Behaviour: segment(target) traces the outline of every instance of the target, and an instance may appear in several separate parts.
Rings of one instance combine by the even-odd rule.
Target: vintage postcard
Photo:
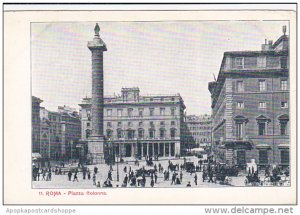
[[[61,10],[8,10],[4,10],[4,93],[5,97],[4,186],[4,204],[234,204],[296,204],[296,11],[292,9],[248,10],[134,10]]]

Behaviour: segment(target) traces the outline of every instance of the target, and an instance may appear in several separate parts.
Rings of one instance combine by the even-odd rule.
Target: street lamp
[[[116,155],[117,161],[116,160],[117,166],[117,180],[119,183],[119,172],[118,163],[118,159],[119,155]]]

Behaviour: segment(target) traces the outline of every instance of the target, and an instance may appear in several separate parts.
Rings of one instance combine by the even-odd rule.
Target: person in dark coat
[[[176,174],[174,173],[173,172],[172,179],[171,186],[173,183],[176,184]]]
[[[155,180],[151,179],[151,184],[150,182],[151,187],[154,187],[154,181]]]
[[[191,185],[189,181],[188,184],[187,183],[186,187],[191,187]]]
[[[92,179],[91,178],[91,174],[90,171],[87,172],[88,180]]]
[[[68,177],[69,181],[71,181],[72,173],[70,170],[68,173]]]
[[[155,173],[154,177],[155,183],[157,183],[157,179],[158,177],[156,173]]]
[[[95,165],[94,169],[94,173],[97,174],[98,170],[98,169]]]
[[[78,183],[77,172],[75,172],[74,175],[73,182],[76,180]]]
[[[195,174],[194,179],[195,185],[197,185],[197,174]]]

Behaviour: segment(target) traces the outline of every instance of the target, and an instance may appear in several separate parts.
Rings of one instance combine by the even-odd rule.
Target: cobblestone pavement
[[[164,181],[163,177],[163,173],[157,173],[158,177],[157,182],[154,186],[156,188],[181,188],[186,187],[187,183],[190,182],[192,188],[207,188],[211,187],[216,188],[226,187],[229,188],[233,186],[245,186],[244,182],[247,174],[242,173],[235,177],[229,177],[232,179],[230,185],[222,185],[218,183],[210,183],[206,181],[202,183],[202,172],[196,172],[198,178],[196,186],[194,180],[195,173],[191,174],[183,170],[183,177],[182,184],[178,185],[171,185],[172,172],[170,172],[170,181]],[[32,181],[32,188],[79,188],[87,188],[98,188],[93,185],[92,174],[90,180],[87,179],[83,180],[83,175],[80,171],[78,174],[78,182],[76,181],[73,182],[73,176],[72,181],[68,181],[68,177],[67,174],[63,175],[58,175],[52,174],[52,181]],[[112,177],[113,179],[112,183],[114,188],[118,187],[120,188],[126,173],[123,170],[126,165],[127,168],[127,174],[130,166],[132,170],[136,170],[142,168],[143,166],[147,169],[153,169],[153,167],[146,166],[145,160],[141,161],[140,162],[139,166],[134,164],[133,160],[128,160],[123,163],[118,163],[119,175],[119,181],[117,181],[117,164],[113,165]],[[96,176],[96,182],[100,181],[101,186],[102,188],[103,183],[107,178],[109,169],[109,165],[103,164],[96,165],[90,165],[88,167],[93,174],[94,166],[98,166],[98,172]],[[154,161],[158,168],[159,162],[163,167],[165,169],[167,169],[169,159],[161,159],[161,157],[159,161]],[[183,158],[179,159],[171,159],[173,164],[183,164]],[[150,177],[146,177],[146,188],[151,188],[150,183],[151,179]],[[186,161],[193,161],[195,164],[199,160],[195,157],[188,157]],[[128,184],[127,189],[132,187]]]

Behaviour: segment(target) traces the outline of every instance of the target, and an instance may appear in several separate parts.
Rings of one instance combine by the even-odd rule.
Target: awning
[[[280,149],[289,149],[289,147],[290,149],[289,144],[279,144],[278,147]]]
[[[259,144],[255,146],[257,149],[267,149],[265,150],[271,149],[271,146],[267,144]]]

